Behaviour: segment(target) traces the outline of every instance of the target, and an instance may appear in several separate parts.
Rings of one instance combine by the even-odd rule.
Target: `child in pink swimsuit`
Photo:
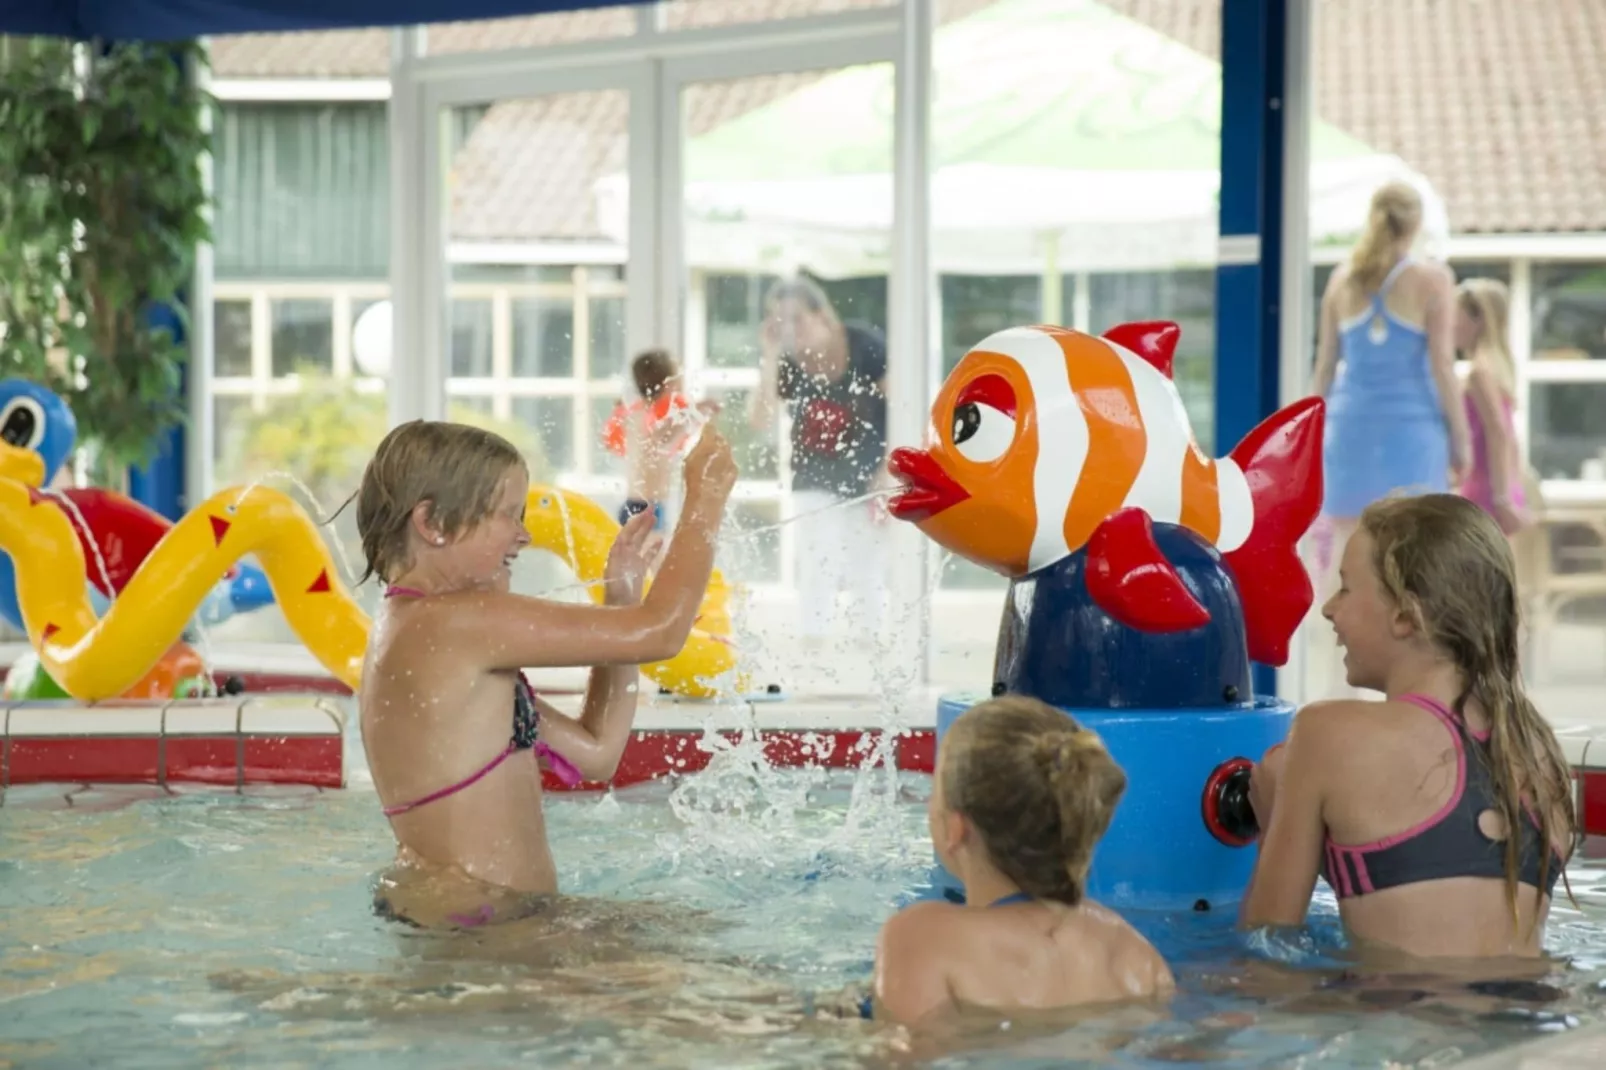
[[[1454,333],[1456,345],[1469,361],[1465,402],[1472,447],[1473,463],[1458,491],[1494,517],[1509,537],[1528,525],[1528,514],[1513,418],[1515,381],[1514,366],[1507,339],[1507,291],[1505,285],[1494,279],[1474,278],[1462,282],[1457,290]]]
[[[378,796],[398,841],[398,867],[381,885],[381,912],[419,925],[475,926],[527,912],[529,899],[557,892],[557,882],[542,815],[541,760],[565,780],[607,781],[613,774],[631,730],[637,702],[640,664],[672,657],[686,640],[708,584],[719,523],[737,472],[727,442],[708,428],[685,461],[686,506],[650,592],[643,597],[644,581],[659,548],[649,515],[634,516],[617,537],[605,569],[605,604],[556,602],[510,592],[510,565],[530,540],[523,521],[530,479],[515,447],[490,432],[462,424],[416,421],[394,428],[380,444],[357,493],[357,519],[368,570],[386,584],[386,601],[371,630],[358,700],[363,740]],[[569,717],[535,696],[519,671],[525,667],[594,665],[580,717]]]

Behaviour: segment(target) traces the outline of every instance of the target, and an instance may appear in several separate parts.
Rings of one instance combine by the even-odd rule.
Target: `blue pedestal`
[[[1296,707],[1285,701],[1265,696],[1248,705],[1202,709],[1070,709],[1077,722],[1097,733],[1128,776],[1128,786],[1108,831],[1095,852],[1088,883],[1088,896],[1114,909],[1190,910],[1231,908],[1241,900],[1253,870],[1257,848],[1228,846],[1214,837],[1205,822],[1203,804],[1207,784],[1218,767],[1236,757],[1258,760],[1270,747],[1286,738]],[[952,693],[939,699],[936,728],[939,762],[943,738],[952,722],[984,696]],[[958,893],[960,883],[939,864],[934,867],[933,884],[941,894]]]

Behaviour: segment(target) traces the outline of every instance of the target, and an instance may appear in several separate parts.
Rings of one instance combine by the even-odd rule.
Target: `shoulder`
[[[1331,297],[1335,295],[1348,283],[1351,274],[1349,263],[1340,263],[1334,269],[1329,276],[1323,297]]]
[[[1372,701],[1339,699],[1314,702],[1302,707],[1295,717],[1289,735],[1290,751],[1320,757],[1329,757],[1337,750],[1350,750],[1359,732],[1363,732],[1373,721],[1381,704]]]
[[[1409,279],[1436,295],[1452,293],[1455,285],[1455,277],[1453,271],[1448,264],[1436,260],[1418,259],[1411,261],[1401,273],[1402,279]]]
[[[897,913],[884,924],[878,938],[878,951],[881,959],[918,960],[931,960],[941,945],[940,936],[953,931],[954,926],[962,921],[967,913],[965,908],[946,902],[926,901],[912,905]]]
[[[863,355],[877,355],[885,352],[886,346],[886,338],[884,332],[872,325],[861,321],[853,321],[843,323],[851,352]]]

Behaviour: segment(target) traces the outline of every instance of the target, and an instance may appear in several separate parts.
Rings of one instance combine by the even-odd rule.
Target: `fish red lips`
[[[918,523],[970,497],[968,491],[954,480],[927,451],[908,448],[898,448],[893,451],[888,462],[888,470],[905,484],[905,489],[888,500],[887,509],[894,518]]]

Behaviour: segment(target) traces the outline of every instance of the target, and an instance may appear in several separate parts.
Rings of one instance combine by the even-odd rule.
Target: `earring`
[[[435,545],[444,545],[445,540],[443,536],[438,536],[434,539]]]

